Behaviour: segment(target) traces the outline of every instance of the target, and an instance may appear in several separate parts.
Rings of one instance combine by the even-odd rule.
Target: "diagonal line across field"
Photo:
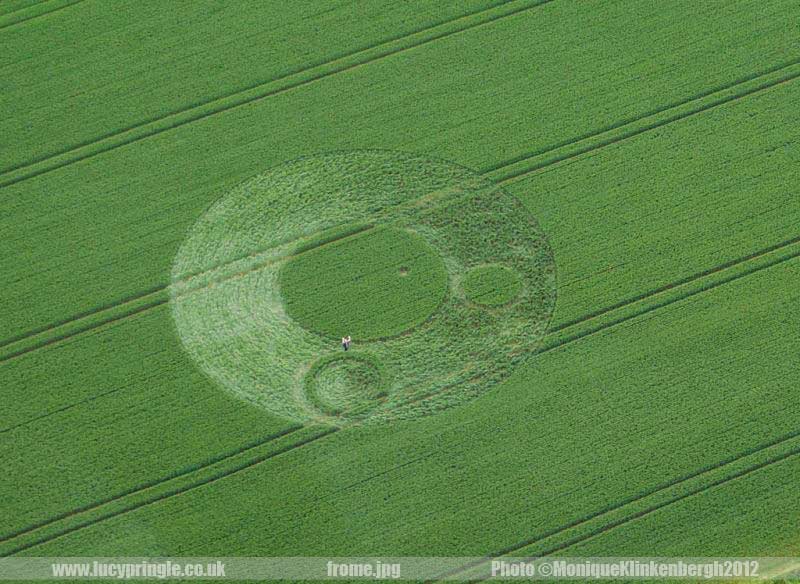
[[[13,15],[17,15],[21,12],[27,12],[31,10],[31,6],[24,6],[20,8],[17,8],[6,11],[6,7],[0,5],[0,18],[5,20]],[[40,0],[41,5],[48,0]],[[32,5],[36,6],[37,4]]]
[[[50,15],[69,7],[74,6],[85,0],[52,0],[17,10],[0,16],[0,31],[35,19],[43,16]]]
[[[178,473],[165,479],[155,481],[101,501],[95,502],[9,534],[0,540],[0,545],[15,540],[15,547],[1,552],[1,556],[11,555],[105,520],[209,484],[309,444],[339,431],[339,428],[312,426],[293,426],[251,444],[246,445],[234,452],[219,456],[201,466]],[[294,440],[282,440],[290,435]]]
[[[596,511],[565,525],[490,553],[484,561],[476,562],[440,575],[437,580],[474,570],[486,564],[492,558],[507,556],[521,559],[547,556],[557,553],[689,498],[784,461],[800,454],[800,429],[764,444],[695,471],[601,510]],[[486,576],[477,576],[473,581],[485,580]],[[519,555],[524,550],[526,555]]]
[[[10,346],[0,357],[0,364],[28,353],[69,339],[79,334],[122,320],[164,304],[168,301],[167,288],[163,287],[139,296],[134,297],[124,302],[97,309],[73,319],[67,320],[54,326],[48,327],[34,333],[0,345],[0,351]]]
[[[571,160],[663,126],[792,81],[800,77],[800,60],[788,64],[756,76],[751,76],[735,85],[712,91],[662,110],[613,127],[587,137],[581,137],[556,146],[483,169],[483,175],[504,185],[534,175],[560,163]],[[167,302],[167,284],[117,302],[29,332],[0,342],[0,364],[11,359],[120,319]],[[141,305],[153,301],[146,309]]]
[[[744,453],[738,457],[697,473],[691,477],[674,483],[662,490],[674,493],[674,487],[684,486],[694,478],[711,474],[715,470],[724,468],[734,470],[729,474],[718,478],[714,478],[706,484],[690,488],[682,493],[669,496],[667,500],[633,511],[623,518],[615,519],[601,527],[592,530],[580,536],[576,536],[543,550],[541,555],[549,555],[576,545],[657,511],[688,498],[756,472],[800,454],[797,438],[800,432],[795,432],[774,443],[755,450],[751,452]],[[747,458],[752,464],[741,469],[740,463]],[[760,456],[769,451],[769,458],[760,461]],[[615,508],[599,515],[606,515],[619,509]]]
[[[758,74],[739,79],[729,84],[708,90],[660,109],[646,113],[629,120],[620,121],[597,132],[572,139],[542,150],[519,156],[510,161],[482,169],[483,173],[501,184],[508,183],[603,147],[612,145],[667,125],[707,111],[722,105],[739,100],[794,80],[800,77],[800,60],[793,60]]]
[[[295,428],[231,454],[219,457],[209,464],[179,475],[182,485],[179,489],[172,486],[177,477],[170,477],[131,492],[125,493],[21,530],[0,540],[0,545],[15,540],[15,546],[2,555],[14,554],[83,528],[212,482],[263,462],[275,455],[284,453],[332,434],[339,429],[333,428],[280,449],[277,453],[265,456],[259,452],[277,438],[299,431]],[[730,266],[709,271],[690,281],[685,281],[655,292],[603,313],[589,316],[579,322],[562,327],[549,334],[540,353],[554,350],[632,319],[707,291],[732,281],[778,265],[800,256],[800,237],[750,256]],[[786,444],[800,436],[798,431],[676,480],[655,490],[601,511],[545,536],[549,538],[573,528],[581,526],[597,517],[606,516],[635,502],[720,468],[727,467],[741,460]],[[758,469],[754,468],[733,476],[725,478],[704,486],[701,491]],[[799,447],[777,459],[759,464],[759,468],[800,452]],[[536,538],[507,551],[501,551],[496,555],[502,555],[538,542]],[[213,479],[203,478],[198,482],[191,479],[204,476],[210,473]],[[252,456],[245,461],[241,460],[243,454],[252,451]],[[235,464],[230,468],[225,468],[231,460]],[[638,511],[633,519],[644,514]],[[317,432],[312,426],[308,431]]]
[[[800,257],[800,236],[799,236],[694,275],[647,292],[622,302],[588,314],[581,318],[551,329],[540,353],[549,351],[644,314],[691,297],[790,260]]]
[[[155,119],[151,119],[63,151],[57,154],[30,161],[5,170],[0,176],[0,189],[109,151],[214,115],[240,107],[259,100],[279,95],[340,73],[399,54],[447,37],[474,29],[549,3],[555,0],[513,0],[508,2],[376,44],[323,63],[301,69],[282,77],[257,84],[220,97],[209,102],[189,107]]]

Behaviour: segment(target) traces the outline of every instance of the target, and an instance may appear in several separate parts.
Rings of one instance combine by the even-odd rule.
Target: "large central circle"
[[[480,175],[452,163],[397,152],[357,151],[314,156],[282,164],[226,192],[193,226],[174,259],[170,291],[171,309],[182,344],[195,363],[222,389],[276,415],[299,422],[343,425],[413,418],[451,408],[480,395],[508,377],[539,344],[555,305],[555,272],[551,250],[535,220],[520,201]],[[345,353],[338,340],[349,334],[354,341]]]
[[[321,240],[319,244],[303,251],[287,261],[280,273],[279,288],[289,316],[306,328],[332,338],[351,336],[358,343],[368,340],[391,337],[417,326],[431,316],[442,301],[447,289],[447,272],[442,259],[423,238],[409,231],[388,227],[359,228],[353,233],[341,233],[332,241]]]

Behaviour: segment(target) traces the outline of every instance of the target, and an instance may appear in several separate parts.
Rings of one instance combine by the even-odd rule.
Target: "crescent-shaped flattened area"
[[[197,221],[175,257],[170,290],[173,316],[183,345],[196,364],[224,390],[280,416],[301,422],[367,423],[417,417],[452,407],[479,395],[507,377],[540,342],[555,305],[555,272],[551,250],[537,223],[517,199],[470,170],[448,162],[387,151],[354,151],[314,156],[287,163],[254,178],[228,192]],[[349,334],[353,345],[345,354],[338,341]]]

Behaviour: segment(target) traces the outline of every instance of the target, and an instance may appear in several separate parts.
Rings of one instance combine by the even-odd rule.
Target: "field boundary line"
[[[674,298],[665,300],[593,328],[588,331],[568,337],[550,345],[536,354],[544,353],[595,333],[615,326],[623,322],[725,284],[729,282],[778,265],[783,262],[800,257],[800,244],[797,249],[769,258],[770,254],[785,250],[786,246],[758,256],[762,261],[758,266],[745,266],[752,258],[738,265],[742,270],[721,281],[698,287],[688,295],[682,292]],[[216,473],[211,480],[204,479],[196,483],[190,482],[197,469],[182,473],[180,477],[186,478],[187,484],[178,489],[172,489],[136,503],[131,503],[112,513],[104,515],[98,511],[98,516],[67,528],[62,529],[51,536],[31,542],[21,544],[3,555],[13,554],[107,519],[213,482],[269,459],[274,455],[258,457],[230,469]],[[165,480],[156,481],[149,486],[116,496],[106,501],[87,506],[80,510],[67,513],[53,520],[23,529],[0,540],[0,544],[34,532],[67,518],[99,509],[132,495],[138,495],[143,491],[154,490],[161,485],[171,481],[176,477],[171,477]],[[696,476],[783,443],[800,436],[800,430],[789,435],[695,472],[666,486],[658,487],[657,492],[673,486]],[[307,440],[303,440],[281,450],[276,454],[281,454],[330,435],[341,429],[337,427],[333,427]],[[221,458],[210,465],[201,466],[200,471],[256,447],[250,446],[243,450]],[[633,501],[626,501],[616,507],[604,510],[598,514],[607,514],[619,507],[629,504]],[[283,435],[294,432],[303,427],[296,427],[287,431]],[[584,524],[589,518],[579,521]],[[573,528],[568,526],[558,531]]]
[[[647,117],[625,124],[617,125],[612,129],[580,139],[571,141],[562,146],[526,157],[518,157],[508,162],[491,167],[482,171],[486,178],[496,181],[499,186],[526,178],[528,175],[565,161],[636,136],[671,123],[706,111],[800,77],[800,61],[796,61],[766,73],[748,78],[745,83],[753,83],[757,85],[740,94],[728,95],[724,89],[722,95],[717,95],[719,90],[703,96],[717,96],[709,102],[692,108],[692,101],[687,101],[676,108],[689,107],[687,111],[674,113],[666,119],[651,121],[642,127],[637,126],[637,122],[645,122]],[[10,358],[3,350],[8,346],[61,327],[73,321],[104,311],[109,311],[129,302],[135,302],[144,297],[168,289],[170,285],[162,285],[158,287],[74,316],[17,335],[0,343],[0,364]],[[524,163],[524,168],[505,174],[499,172],[504,169],[516,167]],[[772,78],[790,67],[799,69],[789,74]],[[672,111],[663,109],[662,113]]]
[[[22,427],[33,424],[41,420],[64,412],[119,392],[122,389],[118,387],[98,394],[95,394],[75,402],[73,402],[27,419],[21,422],[13,424],[0,430],[0,434],[15,430]]]
[[[545,336],[545,342],[536,354],[540,354],[551,351],[594,334],[608,329],[663,307],[680,302],[740,279],[800,257],[800,237],[796,237],[739,259],[699,273],[671,284],[666,285],[600,311],[595,312],[575,321],[554,328]],[[604,323],[603,318],[612,315],[612,319]],[[717,279],[713,277],[724,272],[723,276]],[[592,326],[592,321],[600,321]]]
[[[339,431],[336,427],[294,425],[234,451],[215,457],[209,461],[162,479],[158,479],[103,500],[97,501],[5,535],[0,540],[2,547],[15,540],[15,547],[2,550],[0,557],[12,555],[92,525],[212,483],[312,443]]]
[[[800,77],[800,58],[759,73],[748,76],[679,101],[662,108],[608,126],[595,133],[588,134],[527,154],[519,156],[507,162],[481,169],[481,174],[488,176],[501,185],[519,180],[544,169],[550,170],[561,162],[567,161],[673,123],[792,81]]]
[[[4,7],[0,6],[0,20],[6,19],[6,18],[23,11],[28,11],[35,6],[41,5],[50,0],[38,0],[32,4],[11,10],[6,12],[2,12],[3,8]]]
[[[714,480],[704,485],[699,486],[687,492],[677,495],[666,501],[639,511],[624,518],[615,521],[594,532],[581,536],[548,549],[544,553],[548,555],[588,540],[631,522],[658,511],[673,504],[678,503],[690,497],[696,496],[714,488],[744,477],[752,473],[760,471],[772,465],[777,464],[800,454],[800,447],[796,447],[769,459],[736,471],[729,475]]]
[[[86,0],[52,0],[48,2],[44,2],[25,7],[2,15],[0,15],[0,34],[4,30],[17,25],[22,24],[43,16],[49,15],[69,7],[74,6]],[[57,3],[54,8],[49,5]],[[46,7],[48,10],[41,10]],[[19,14],[23,12],[27,14]],[[33,13],[29,15],[26,13]]]
[[[495,22],[550,3],[556,0],[511,0],[506,2],[373,44],[313,65],[304,67],[279,77],[234,91],[200,104],[193,104],[168,114],[147,120],[82,143],[54,154],[40,157],[5,169],[0,175],[0,189],[4,188],[58,169],[208,117],[264,99],[276,96],[337,74],[408,51],[438,40]]]
[[[440,575],[435,581],[476,568],[492,558],[507,556],[521,559],[548,556],[588,540],[686,499],[786,460],[800,453],[800,430],[795,430],[778,438],[701,468],[671,481],[662,483],[640,494],[628,498],[618,503],[590,513],[562,526],[548,530],[542,534],[503,548],[486,556],[486,560],[468,565]],[[529,550],[532,555],[510,556],[532,546],[541,546],[541,548]],[[621,516],[599,525],[590,526],[596,522],[616,513]],[[560,542],[542,546],[546,541],[567,534],[567,538]],[[590,530],[569,536],[570,531],[579,530],[588,526]],[[638,504],[645,506],[626,512],[625,508]],[[731,470],[720,476],[714,473]],[[662,497],[653,502],[647,500]],[[478,578],[474,581],[481,581],[486,578]]]
[[[0,345],[0,364],[24,355],[28,353],[69,339],[75,336],[138,314],[167,303],[169,299],[166,288],[161,288],[119,304],[115,304],[92,311],[76,319],[68,320],[60,324],[37,333],[11,342]]]

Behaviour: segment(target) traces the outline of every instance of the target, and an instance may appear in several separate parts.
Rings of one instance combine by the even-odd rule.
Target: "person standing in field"
[[[348,334],[348,336],[342,338],[341,342],[343,347],[344,351],[348,351],[351,342],[351,338]]]

